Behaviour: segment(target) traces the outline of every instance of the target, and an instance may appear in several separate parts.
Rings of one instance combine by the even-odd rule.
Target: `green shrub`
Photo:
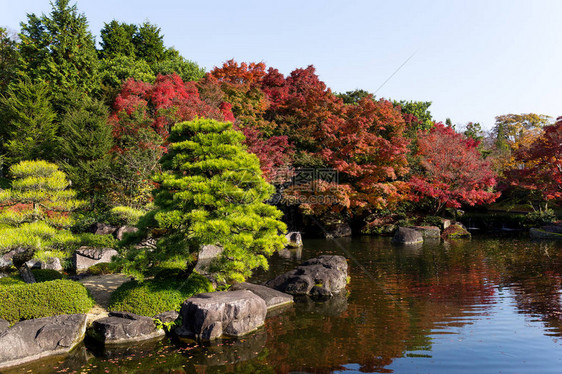
[[[110,274],[117,273],[121,271],[121,267],[119,264],[115,263],[99,263],[88,268],[87,272],[92,275],[97,275]]]
[[[444,227],[443,226],[443,220],[441,217],[435,216],[427,216],[423,218],[422,225],[425,226],[436,226],[440,228]]]
[[[141,210],[126,206],[118,206],[111,209],[113,221],[119,225],[124,225],[135,226],[138,222],[140,218],[146,213]]]
[[[117,246],[118,240],[111,235],[98,235],[91,233],[83,233],[77,235],[78,239],[77,243],[77,247],[84,246],[99,248],[116,248]]]
[[[183,280],[175,278],[163,278],[147,280],[142,282],[136,281],[127,282],[121,285],[111,296],[109,311],[123,311],[151,317],[159,313],[171,310],[179,311],[182,304],[187,298],[200,293],[214,291],[213,287],[209,280],[202,276],[197,274],[192,274],[187,280]]]
[[[25,284],[25,282],[17,275],[12,275],[6,277],[0,278],[0,288],[3,286],[9,286],[19,284]]]
[[[66,275],[62,274],[59,272],[55,270],[49,269],[32,269],[31,271],[33,274],[37,282],[44,282],[61,279],[67,279]]]
[[[79,283],[73,281],[60,279],[41,283],[27,284],[17,284],[0,287],[0,318],[4,319],[12,323],[24,320],[64,314],[86,313],[95,303],[84,286]]]
[[[545,210],[535,211],[527,214],[524,218],[524,226],[527,228],[535,227],[539,227],[547,225],[554,223],[557,219],[556,215],[552,209],[547,209]]]

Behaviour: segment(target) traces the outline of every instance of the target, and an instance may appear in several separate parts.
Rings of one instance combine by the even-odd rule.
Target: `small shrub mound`
[[[88,293],[87,289],[79,283],[73,281],[60,279],[41,283],[29,284],[24,284],[4,285],[0,286],[0,318],[4,319],[12,323],[24,320],[64,314],[86,313],[95,303]]]
[[[61,279],[67,279],[66,275],[62,274],[59,272],[55,270],[47,269],[32,269],[31,271],[34,276],[36,281],[39,282],[44,282],[56,280]]]
[[[118,273],[121,271],[122,267],[117,263],[99,263],[88,268],[87,272],[91,275],[101,275]]]
[[[199,293],[210,292],[214,291],[213,287],[209,280],[202,276],[197,274],[193,274],[186,280],[175,278],[159,278],[142,281],[131,281],[123,284],[115,290],[111,297],[109,308],[110,311],[119,311],[128,312],[151,317],[162,312],[173,310],[179,311],[183,302],[188,298]]]

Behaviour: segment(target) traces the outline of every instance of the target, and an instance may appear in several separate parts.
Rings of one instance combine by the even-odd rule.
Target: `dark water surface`
[[[349,259],[351,279],[348,296],[334,299],[324,304],[305,302],[278,311],[269,316],[263,329],[240,340],[225,340],[206,346],[194,344],[175,344],[167,339],[129,349],[97,351],[82,346],[66,359],[52,359],[12,372],[23,373],[80,372],[101,373],[369,373],[562,373],[562,243],[503,238],[499,239],[477,238],[467,242],[430,244],[416,247],[398,247],[391,245],[388,238],[362,238],[306,241],[302,253],[287,251],[272,258],[270,271],[256,274],[254,281],[263,281],[292,268],[302,261],[319,254],[341,254]]]

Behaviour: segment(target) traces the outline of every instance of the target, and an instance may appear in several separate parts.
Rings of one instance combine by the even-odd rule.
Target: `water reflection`
[[[391,246],[389,238],[363,238],[306,241],[301,253],[284,252],[273,259],[269,271],[256,274],[253,281],[262,282],[294,267],[302,261],[320,254],[341,254],[350,259],[350,293],[325,304],[305,300],[269,316],[263,329],[243,339],[221,341],[211,345],[183,344],[178,345],[167,340],[148,347],[113,353],[91,351],[77,355],[88,364],[59,363],[57,370],[74,370],[81,365],[83,371],[94,372],[260,373],[405,372],[460,373],[484,372],[559,372],[562,355],[559,339],[562,335],[561,305],[562,265],[562,243],[533,242],[523,239],[476,239],[466,242],[426,244],[414,247]]]

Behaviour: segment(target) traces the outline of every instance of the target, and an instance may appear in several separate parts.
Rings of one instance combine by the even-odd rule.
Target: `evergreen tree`
[[[96,195],[103,191],[109,178],[110,166],[110,151],[113,145],[112,129],[108,122],[108,111],[102,102],[76,92],[72,92],[60,125],[60,136],[58,157],[74,186],[85,195],[89,197],[92,204]]]
[[[163,42],[163,35],[161,35],[161,29],[157,26],[146,22],[141,25],[133,36],[132,40],[135,46],[135,52],[137,57],[145,60],[150,64],[160,61],[165,58],[166,49]]]
[[[193,81],[197,81],[201,79],[205,76],[205,69],[199,67],[196,63],[186,59],[180,55],[178,51],[173,48],[169,48],[166,52],[165,60],[153,62],[153,70],[155,75],[161,74],[162,75],[169,75],[175,73],[181,77],[184,82]]]
[[[4,92],[7,88],[9,84],[13,79],[16,68],[18,55],[15,37],[9,33],[7,29],[0,27],[0,92]]]
[[[135,46],[133,42],[133,37],[138,30],[137,25],[131,24],[121,23],[113,19],[110,23],[106,23],[100,33],[101,35],[101,49],[100,54],[102,58],[113,58],[119,56],[135,57]]]
[[[157,208],[155,215],[158,231],[166,233],[158,243],[158,250],[151,253],[158,260],[173,258],[183,258],[192,264],[196,262],[198,252],[203,245],[218,244],[225,249],[214,265],[219,283],[241,281],[250,276],[254,268],[268,266],[267,256],[284,247],[285,239],[280,233],[286,231],[286,226],[279,220],[282,212],[264,202],[274,193],[274,188],[264,180],[257,157],[247,151],[242,144],[244,137],[240,132],[233,130],[232,124],[206,119],[199,119],[189,122],[178,123],[172,128],[169,151],[162,159],[163,169],[167,171],[160,174],[156,179],[160,186],[155,192],[155,204]]]
[[[97,55],[94,38],[88,30],[88,25],[86,17],[78,12],[76,5],[69,6],[69,0],[55,0],[52,4],[52,10],[50,14],[39,17],[34,14],[28,14],[28,22],[21,24],[20,63],[18,67],[18,74],[22,77],[28,76],[34,81],[38,80],[48,83],[56,99],[62,98],[70,90],[76,89],[88,93],[96,92],[100,87]]]
[[[14,84],[11,88],[7,96],[0,99],[0,110],[3,120],[0,129],[0,136],[3,144],[2,151],[8,164],[13,164],[23,160],[43,159],[52,160],[54,147],[56,143],[58,126],[55,122],[56,115],[50,101],[50,89],[46,83],[33,84],[27,79]]]
[[[14,179],[10,189],[0,190],[0,254],[19,248],[26,250],[29,259],[36,250],[61,248],[73,240],[73,236],[67,229],[73,223],[69,213],[81,207],[82,202],[75,199],[75,192],[67,188],[69,184],[65,174],[59,170],[57,165],[42,161],[23,161],[10,167],[10,174]]]

